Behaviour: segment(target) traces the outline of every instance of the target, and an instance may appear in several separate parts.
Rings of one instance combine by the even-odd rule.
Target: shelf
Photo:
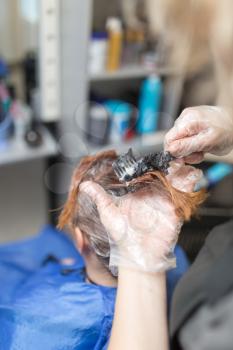
[[[151,68],[145,67],[141,65],[129,65],[131,66],[127,66],[123,67],[116,71],[112,72],[104,72],[96,74],[90,74],[89,77],[89,81],[94,82],[99,81],[127,79],[129,78],[133,79],[142,78],[148,76],[149,74],[156,73],[160,75],[174,75],[178,73],[173,69],[167,67],[155,68]]]
[[[0,148],[0,166],[31,160],[47,157],[58,154],[58,148],[56,142],[50,133],[47,129],[43,127],[42,130],[42,135],[43,141],[42,145],[36,148],[31,148],[27,145],[23,139],[22,140],[14,139],[15,138],[10,139],[4,148]]]
[[[86,145],[87,150],[89,154],[94,154],[98,152],[107,150],[114,149],[118,152],[121,153],[127,152],[129,148],[132,148],[135,153],[144,154],[142,153],[152,152],[156,152],[162,150],[163,146],[164,137],[166,133],[166,131],[159,131],[155,133],[142,136],[138,136],[133,139],[126,142],[118,143],[112,143],[105,146],[93,146],[89,144]]]
[[[86,144],[87,153],[94,154],[101,151],[112,149],[114,149],[121,153],[125,152],[130,148],[137,152],[141,154],[154,151],[155,152],[162,150],[163,146],[164,138],[168,130],[160,131],[142,136],[138,136],[133,139],[126,142],[118,143],[113,143],[103,146],[93,146],[89,144]],[[205,161],[216,162],[224,162],[228,163],[233,164],[233,151],[225,156],[215,156],[208,153],[205,157]]]

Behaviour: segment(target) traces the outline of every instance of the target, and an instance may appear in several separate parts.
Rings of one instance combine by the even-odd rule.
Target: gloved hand
[[[168,169],[168,174],[166,177],[173,187],[183,192],[193,192],[197,183],[200,181],[203,176],[203,172],[199,169],[188,165],[185,165],[183,159],[179,159],[175,160],[170,163],[170,167]]]
[[[96,205],[100,216],[101,221],[109,235],[110,245],[110,266],[124,266],[150,272],[163,271],[176,266],[176,261],[173,252],[182,224],[182,220],[177,216],[171,198],[160,183],[156,186],[146,186],[136,192],[125,195],[121,197],[113,197],[105,192],[103,188],[96,183],[88,181],[80,184],[80,191],[86,193]],[[172,171],[168,176],[170,176],[170,181],[180,185],[183,191],[192,191],[200,175],[199,171],[191,167],[184,166]],[[186,182],[182,181],[186,178]]]
[[[194,107],[185,109],[175,123],[173,128],[169,131],[165,137],[165,150],[169,151],[173,156],[180,158],[184,158],[187,163],[197,163],[203,160],[204,153],[211,153],[215,155],[226,155],[233,147],[233,120],[232,118],[225,109],[219,107],[205,106]]]

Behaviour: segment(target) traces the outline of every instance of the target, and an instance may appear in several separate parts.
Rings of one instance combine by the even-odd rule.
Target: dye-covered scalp
[[[69,195],[59,218],[58,227],[60,229],[67,228],[73,235],[77,226],[87,238],[92,249],[107,267],[109,263],[110,248],[108,235],[100,219],[96,206],[86,194],[79,191],[80,183],[88,181],[92,181],[98,184],[114,197],[121,196],[130,192],[134,192],[142,188],[151,187],[159,188],[160,193],[167,197],[174,206],[176,214],[180,220],[189,220],[191,216],[197,209],[204,199],[206,195],[202,192],[193,192],[189,193],[180,191],[173,187],[162,172],[157,170],[148,172],[134,179],[128,184],[121,184],[113,169],[112,164],[119,157],[114,150],[99,153],[93,156],[88,156],[83,158],[75,170],[72,178]]]

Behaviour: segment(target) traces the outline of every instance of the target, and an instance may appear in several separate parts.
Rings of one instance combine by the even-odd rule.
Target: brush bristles
[[[144,157],[137,160],[136,159],[133,154],[132,149],[129,149],[128,153],[119,156],[117,160],[113,162],[113,167],[114,171],[118,178],[122,182],[127,182],[132,180],[150,171],[157,170],[161,171],[166,174],[170,163],[174,158],[170,153],[166,152],[160,152],[148,155]]]
[[[133,154],[132,149],[128,149],[130,150],[125,154],[121,156],[115,161],[114,161],[112,165],[115,172],[120,181],[131,181],[135,176],[137,165],[137,161]]]

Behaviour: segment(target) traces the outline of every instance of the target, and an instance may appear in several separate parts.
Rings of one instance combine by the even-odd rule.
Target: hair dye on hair
[[[105,189],[108,193],[114,197],[121,196],[130,192],[134,192],[144,187],[150,186],[154,186],[164,193],[174,205],[177,216],[182,220],[187,221],[196,211],[205,198],[205,192],[202,191],[189,193],[183,192],[176,189],[171,185],[162,172],[158,171],[151,171],[133,180],[128,184],[122,184],[117,177],[112,167],[112,163],[117,159],[118,155],[114,150],[99,153],[93,156],[88,156],[83,158],[75,170],[71,182],[69,194],[66,202],[59,218],[58,228],[62,229],[66,227],[73,235],[77,226],[87,238],[92,249],[107,268],[109,267],[110,246],[108,234],[101,222],[96,206],[86,194],[79,192],[80,184],[85,181],[94,181]]]

